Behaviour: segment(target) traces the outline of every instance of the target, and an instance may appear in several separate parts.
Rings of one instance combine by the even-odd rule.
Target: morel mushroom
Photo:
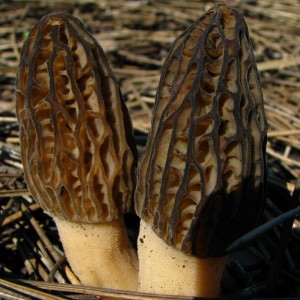
[[[133,193],[136,152],[129,115],[121,97],[118,85],[111,71],[102,49],[98,43],[76,18],[62,13],[53,13],[44,17],[32,30],[22,50],[20,64],[18,69],[16,94],[17,100],[17,115],[20,125],[21,150],[25,176],[29,188],[34,198],[48,214],[54,217],[68,261],[83,284],[104,287],[137,290],[137,258],[127,236],[122,215],[130,209]]]
[[[209,297],[218,296],[220,289],[220,282],[226,259],[226,249],[235,239],[256,226],[261,218],[265,202],[265,184],[266,178],[265,153],[267,125],[263,105],[263,99],[258,74],[247,27],[243,18],[236,9],[231,9],[225,5],[217,5],[202,16],[182,35],[176,40],[164,64],[155,104],[152,120],[152,126],[144,152],[139,163],[137,185],[135,194],[136,210],[142,219],[139,238],[138,253],[140,266],[139,283],[141,291],[148,292]]]

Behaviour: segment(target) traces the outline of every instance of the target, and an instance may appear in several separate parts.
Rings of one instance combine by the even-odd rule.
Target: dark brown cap
[[[41,19],[28,36],[21,53],[21,58],[17,76],[16,96],[17,100],[17,115],[20,125],[21,150],[26,181],[35,200],[51,215],[68,220],[94,223],[113,220],[117,218],[129,209],[134,188],[134,175],[136,148],[133,140],[131,123],[117,83],[100,46],[77,19],[69,15],[59,12],[48,15]]]
[[[266,175],[265,154],[267,126],[260,83],[247,27],[243,18],[236,9],[231,9],[225,5],[217,5],[202,16],[182,35],[176,40],[164,64],[162,72],[152,119],[152,127],[145,150],[139,164],[135,199],[137,212],[166,243],[186,253],[203,257],[224,255],[226,247],[239,236],[256,226],[261,217],[265,201],[265,179]]]

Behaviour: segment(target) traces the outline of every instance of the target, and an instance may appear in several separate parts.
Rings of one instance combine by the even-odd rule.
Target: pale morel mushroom
[[[131,290],[137,290],[137,258],[127,236],[123,218],[126,211],[130,210],[135,182],[134,176],[135,171],[136,151],[133,139],[131,123],[117,83],[100,46],[77,19],[63,13],[53,13],[44,17],[33,29],[23,47],[17,75],[16,93],[17,103],[17,115],[20,126],[21,151],[25,177],[29,188],[34,198],[48,214],[54,217],[67,258],[72,268],[84,285]]]
[[[139,269],[139,291],[163,294],[214,297],[219,295],[221,277],[227,257],[226,249],[235,239],[256,226],[261,217],[265,202],[265,187],[266,175],[265,154],[267,126],[260,83],[247,27],[243,18],[236,9],[231,9],[225,5],[217,5],[202,16],[183,34],[176,40],[164,64],[157,94],[152,120],[152,126],[144,152],[139,163],[135,200],[136,210],[142,220],[138,242]]]

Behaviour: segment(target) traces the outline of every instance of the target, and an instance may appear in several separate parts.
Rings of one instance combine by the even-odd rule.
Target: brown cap
[[[127,110],[120,94],[119,88],[100,46],[77,19],[63,13],[52,13],[41,19],[31,32],[22,50],[17,76],[16,96],[17,100],[17,115],[20,125],[21,150],[26,181],[35,200],[51,215],[68,220],[93,223],[113,220],[129,209],[134,187],[135,156],[136,152],[132,134],[132,128]]]
[[[176,40],[164,64],[152,119],[152,127],[145,150],[139,164],[135,199],[137,212],[166,243],[186,253],[203,257],[224,255],[226,247],[239,236],[256,226],[261,217],[265,201],[265,155],[267,124],[263,106],[263,99],[258,74],[247,27],[243,18],[237,11],[224,5],[217,5],[202,16],[181,36]]]

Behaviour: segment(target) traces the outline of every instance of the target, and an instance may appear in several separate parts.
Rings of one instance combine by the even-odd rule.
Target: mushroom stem
[[[140,265],[139,276],[139,291],[163,294],[204,297],[219,297],[221,277],[227,260],[227,256],[212,258],[208,258],[204,259],[193,256],[187,255],[171,247],[155,234],[150,225],[141,219],[140,232],[138,242],[138,253]]]
[[[54,218],[68,260],[73,270],[84,285],[95,286],[106,288],[121,289],[135,291],[137,290],[138,282],[137,274],[138,270],[138,264],[137,257],[132,247],[125,231],[124,223],[122,219],[115,220],[110,222],[96,224],[82,223],[77,223],[64,220],[58,218]]]

